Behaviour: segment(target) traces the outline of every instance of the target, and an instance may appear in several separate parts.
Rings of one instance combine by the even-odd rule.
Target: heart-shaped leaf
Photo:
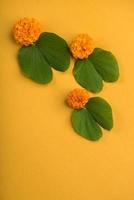
[[[103,87],[103,80],[107,82],[113,82],[117,80],[119,76],[119,69],[118,64],[115,57],[114,56],[111,52],[98,48],[95,48],[93,52],[88,58],[89,59],[81,60],[77,60],[75,63],[73,73],[76,80],[79,84],[88,90],[95,93],[101,91]]]
[[[90,62],[91,61],[95,68],[102,77],[104,81],[109,82],[113,82],[117,80],[119,76],[119,69],[117,61],[113,54],[111,52],[104,50],[100,48],[95,48],[93,52],[89,57]]]
[[[39,50],[35,45],[30,45],[32,46],[23,47],[19,50],[18,57],[19,62],[21,69],[24,74],[24,75],[38,83],[44,84],[50,82],[52,79],[52,71],[49,65],[46,61],[45,59]]]
[[[81,136],[89,140],[93,140],[93,141],[97,140],[102,136],[102,132],[100,127],[99,126],[95,121],[91,115],[88,111],[87,109],[83,109],[79,110],[74,110],[72,113],[71,122],[72,120],[72,125],[75,131]]]
[[[101,76],[100,76],[92,64],[89,59],[85,59],[83,60],[79,60],[75,62],[75,65],[73,71],[74,76],[76,81],[82,86],[88,90],[95,93],[101,91],[103,87],[103,84]]]
[[[86,107],[90,113],[97,123],[105,129],[110,130],[112,129],[113,125],[113,119],[111,106],[102,98],[100,97],[93,97],[92,99],[91,97],[86,105]]]
[[[50,65],[55,69],[59,71],[66,71],[68,69],[70,62],[70,55],[69,51],[68,46],[65,40],[57,35],[53,33],[52,33],[45,32],[41,34],[38,41],[37,40],[37,45],[40,50],[49,64]]]

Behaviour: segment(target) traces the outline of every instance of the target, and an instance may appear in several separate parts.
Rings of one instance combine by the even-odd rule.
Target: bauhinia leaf
[[[103,80],[107,82],[113,82],[117,80],[119,76],[119,69],[117,61],[113,54],[110,52],[99,48],[95,48],[93,52],[88,58],[88,59],[81,60],[77,60],[75,63],[73,73],[76,80],[79,84],[88,90],[94,93],[99,92],[102,90],[103,86]]]
[[[95,93],[101,91],[103,87],[102,77],[100,76],[89,59],[83,59],[85,60],[80,60],[76,61],[73,71],[74,76],[76,81],[82,86],[88,90]]]
[[[87,108],[89,112],[98,124],[104,128],[104,129],[111,130],[113,126],[113,119],[111,106],[102,98],[100,97],[93,97],[92,99],[91,97],[86,105],[86,109]]]
[[[41,52],[42,53],[49,64],[50,65],[55,69],[59,71],[66,71],[68,69],[70,62],[70,55],[69,51],[68,46],[65,40],[57,35],[53,33],[45,32],[40,35],[39,40],[38,40],[36,45],[37,45]]]
[[[88,111],[87,109],[82,109],[80,110],[74,110],[72,113],[71,122],[72,120],[72,125],[75,131],[81,136],[89,140],[93,140],[93,141],[97,140],[102,136],[102,132],[101,129],[95,121],[91,115]]]
[[[102,77],[104,81],[109,82],[113,82],[117,80],[119,76],[119,69],[117,61],[113,54],[111,52],[104,50],[100,48],[95,48],[93,52],[89,57],[89,59],[92,63],[97,71]]]
[[[49,64],[48,64],[43,56],[39,50],[35,45],[29,45],[31,46],[23,47],[19,50],[18,57],[19,62],[21,69],[21,70],[24,74],[24,75],[38,83],[44,84],[50,82],[52,79],[52,71]]]

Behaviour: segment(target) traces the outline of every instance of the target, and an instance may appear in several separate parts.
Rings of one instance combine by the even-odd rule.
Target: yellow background
[[[69,0],[65,1],[59,0],[0,0],[0,7],[0,75],[0,164],[0,189],[1,200],[134,200],[134,92],[134,0]],[[84,139],[77,135],[72,128],[70,122],[71,109],[68,108],[64,102],[68,92],[78,86],[71,73],[73,62],[69,70],[64,73],[58,72],[53,70],[54,74],[53,81],[47,85],[39,85],[21,75],[16,57],[19,47],[14,41],[11,36],[11,30],[14,22],[20,18],[25,16],[34,17],[41,21],[45,31],[54,32],[60,35],[70,42],[75,35],[82,32],[87,33],[93,37],[97,46],[110,50],[116,55],[120,66],[120,78],[118,82],[113,84],[105,84],[104,89],[99,95],[103,97],[109,101],[113,108],[115,125],[111,132],[104,131],[103,138],[97,142],[92,142]]]

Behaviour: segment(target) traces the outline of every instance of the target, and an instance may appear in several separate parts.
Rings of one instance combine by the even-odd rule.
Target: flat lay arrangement
[[[0,182],[1,187],[0,200],[122,200],[133,200],[134,196],[134,161],[133,157],[134,147],[134,93],[134,80],[133,76],[134,66],[133,52],[134,34],[134,1],[128,0],[121,1],[117,0],[110,1],[88,0],[81,1],[73,0],[64,1],[60,0],[45,1],[41,0],[25,0],[21,1],[15,0],[1,0],[0,12],[1,16],[1,38],[0,53],[1,57],[0,78],[0,117],[0,157],[1,161],[0,170],[1,177]]]
[[[101,127],[108,130],[111,130],[113,126],[113,120],[112,109],[109,103],[101,97],[90,97],[93,95],[90,93],[96,93],[100,92],[103,88],[104,82],[114,82],[118,80],[119,74],[119,69],[118,64],[116,59],[112,53],[106,50],[96,47],[92,38],[87,34],[80,34],[73,39],[69,44],[62,38],[56,34],[51,32],[43,32],[42,28],[40,24],[37,19],[25,17],[16,22],[12,29],[13,36],[16,41],[21,47],[18,52],[18,60],[21,70],[22,74],[39,84],[45,84],[50,83],[53,77],[53,73],[52,68],[59,71],[64,72],[69,68],[71,56],[74,60],[74,66],[72,74],[77,83],[84,88],[77,88],[70,92],[68,96],[66,101],[67,105],[73,109],[71,120],[72,125],[75,131],[81,136],[85,138],[93,141],[97,140],[102,137],[102,132]]]

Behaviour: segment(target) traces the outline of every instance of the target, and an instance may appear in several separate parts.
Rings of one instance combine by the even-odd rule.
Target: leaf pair
[[[70,55],[68,47],[66,41],[57,35],[53,33],[43,32],[40,36],[38,40],[34,45],[26,46],[28,47],[22,47],[19,51],[18,58],[22,72],[24,73],[24,75],[38,83],[45,84],[45,83],[49,83],[52,79],[52,71],[51,67],[59,71],[65,71],[68,69],[70,62]]]
[[[119,76],[119,71],[118,64],[116,60],[116,59],[111,52],[99,48],[95,48],[93,52],[87,59],[81,60],[77,60],[75,63],[74,67],[73,72],[75,79],[81,86],[94,93],[100,92],[102,90],[103,86],[103,81],[108,82],[113,82],[117,80]]]
[[[75,131],[80,135],[85,138],[89,140],[93,140],[94,141],[99,139],[102,135],[102,131],[100,127],[100,126],[104,128],[104,129],[111,130],[113,126],[113,119],[111,106],[102,98],[100,97],[93,97],[92,99],[91,97],[86,105],[86,107],[80,110],[75,110],[72,112],[72,116],[71,121],[72,119],[72,125]]]

